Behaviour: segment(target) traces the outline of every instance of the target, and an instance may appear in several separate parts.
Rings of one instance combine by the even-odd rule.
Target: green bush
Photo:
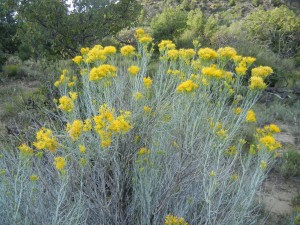
[[[294,150],[289,150],[289,151],[283,154],[282,163],[280,167],[280,171],[283,176],[286,177],[299,176],[300,174],[300,154],[298,151]]]
[[[187,26],[186,22],[188,17],[188,13],[185,11],[183,11],[178,7],[174,8],[168,8],[164,9],[162,13],[154,17],[151,23],[152,34],[155,41],[158,42],[161,40],[175,40],[176,36],[177,38]]]
[[[19,76],[18,75],[18,73],[20,69],[20,65],[6,65],[2,67],[4,68],[3,69],[4,75],[8,76],[10,78]]]
[[[24,43],[20,45],[18,49],[18,54],[19,58],[23,61],[30,59],[30,58],[32,55],[32,48],[27,44]]]
[[[294,55],[299,51],[300,43],[300,19],[293,11],[289,9],[285,6],[281,6],[281,7],[266,11],[262,9],[260,9],[250,14],[245,19],[243,23],[242,29],[248,33],[246,37],[254,40],[269,47],[273,51],[279,54],[284,57],[290,57]]]

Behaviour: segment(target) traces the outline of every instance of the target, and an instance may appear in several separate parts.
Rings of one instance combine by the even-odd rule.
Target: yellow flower
[[[231,181],[236,181],[239,177],[236,173],[231,176]]]
[[[62,110],[62,111],[71,112],[73,111],[74,107],[74,103],[72,99],[66,96],[62,96],[59,100],[59,104],[58,108]]]
[[[240,115],[242,113],[242,109],[239,107],[234,109],[233,108],[234,113],[238,115]]]
[[[33,144],[36,148],[40,150],[45,149],[47,149],[52,152],[55,152],[59,144],[58,143],[53,135],[51,130],[43,127],[36,133],[36,136],[37,142],[33,142]]]
[[[152,108],[148,106],[144,106],[143,109],[145,114],[146,113],[153,111],[152,110]]]
[[[246,122],[250,122],[248,123],[253,122],[254,122],[255,124],[256,120],[255,114],[253,110],[249,110],[247,113],[246,118]]]
[[[142,37],[145,33],[144,29],[140,28],[139,27],[136,31],[136,32],[135,36],[139,38],[140,37]]]
[[[126,120],[129,120],[129,115],[124,115],[124,114],[119,116],[114,120],[112,121],[110,127],[109,125],[109,130],[110,130],[116,133],[125,133],[129,131],[132,127],[128,121]]]
[[[105,55],[114,55],[116,52],[116,48],[113,46],[108,46],[104,47],[104,51],[103,49]]]
[[[141,69],[137,66],[132,65],[132,67],[131,65],[128,69],[128,72],[133,75],[137,75],[140,70]]]
[[[75,120],[74,119],[73,124],[67,124],[67,128],[66,129],[72,139],[73,140],[77,140],[79,138],[83,131],[83,122],[80,120]]]
[[[58,171],[63,171],[66,165],[66,161],[64,157],[55,157],[54,159],[54,163],[53,163]]]
[[[22,144],[17,148],[19,149],[21,153],[26,154],[32,155],[33,153],[33,149],[28,146],[27,145],[23,143],[24,144]]]
[[[216,51],[210,48],[200,48],[198,52],[199,57],[202,59],[208,60],[217,58],[218,55]]]
[[[217,176],[216,175],[215,171],[212,170],[209,175],[209,176],[213,177]]]
[[[68,84],[68,87],[72,87],[75,86],[75,82],[68,82],[67,86]]]
[[[113,66],[108,64],[104,64],[97,67],[95,67],[91,69],[90,74],[90,78],[89,76],[90,81],[96,81],[104,79],[102,78],[111,77],[115,77],[116,75],[116,67]]]
[[[81,48],[80,52],[81,52],[82,55],[86,55],[90,50],[89,48]]]
[[[176,61],[179,55],[179,51],[177,50],[169,50],[168,53],[167,53],[170,59],[175,61],[175,59]]]
[[[175,44],[170,40],[162,40],[158,45],[160,53],[161,52],[165,50],[171,50],[176,48]]]
[[[217,134],[217,135],[222,138],[226,138],[227,136],[228,131],[223,129],[221,129],[215,133]]]
[[[86,119],[84,122],[83,131],[87,132],[88,131],[92,130],[92,123],[91,119]]]
[[[65,83],[69,81],[69,80],[68,76],[67,78],[68,70],[64,69],[62,72],[62,74],[60,76],[59,80],[58,80],[53,84],[57,87],[60,86],[60,85]]]
[[[194,50],[195,49],[180,49],[179,52],[179,56],[185,60],[187,61],[188,60],[192,59],[196,53]]]
[[[255,59],[257,58],[251,57],[243,57],[243,61],[247,63],[248,65],[248,66],[257,60]]]
[[[33,174],[29,177],[30,181],[34,181],[32,182],[39,180],[39,176],[38,176],[34,174]]]
[[[137,92],[135,93],[134,93],[133,97],[137,100],[139,100],[143,98],[144,97],[142,93],[138,92]]]
[[[262,90],[266,88],[266,85],[261,77],[256,76],[252,76],[250,79],[250,86],[249,86],[251,90]]]
[[[146,88],[150,88],[152,84],[152,79],[149,77],[144,77],[143,80],[144,85]]]
[[[188,225],[188,224],[182,217],[178,217],[171,215],[166,215],[164,225]]]
[[[87,160],[84,158],[80,158],[80,165],[84,167],[87,163]]]
[[[224,74],[222,70],[218,69],[216,65],[215,64],[209,67],[203,67],[202,70],[202,74],[210,77],[214,77],[220,79],[218,78],[223,78],[224,76]]]
[[[125,56],[131,56],[135,55],[135,48],[131,45],[127,45],[125,46],[120,49],[122,55]]]
[[[71,60],[77,64],[81,64],[80,63],[82,60],[82,56],[76,56]]]
[[[239,75],[245,75],[247,70],[247,67],[241,66],[239,66],[235,68],[236,74]]]
[[[144,36],[140,38],[139,37],[139,42],[143,44],[147,44],[151,42],[152,42],[153,38],[147,35],[148,36]]]
[[[271,68],[267,66],[259,66],[261,67],[254,68],[252,69],[251,74],[253,76],[258,77],[265,78],[269,75],[273,73],[273,72],[272,68]]]
[[[141,156],[142,155],[150,154],[152,152],[150,150],[144,147],[140,149],[137,154]]]
[[[282,131],[280,129],[277,125],[273,124],[270,124],[269,127],[270,132],[274,133],[278,133]]]
[[[183,82],[177,87],[177,91],[180,92],[190,92],[198,88],[198,85],[196,84],[191,80],[186,80],[188,81]]]
[[[70,90],[69,94],[71,98],[73,101],[77,99],[78,96],[76,92],[71,92]]]
[[[103,47],[100,45],[96,45],[87,53],[87,57],[86,61],[87,63],[91,63],[98,60],[104,61],[106,58],[106,57]]]
[[[79,144],[79,152],[83,154],[86,153],[86,147],[83,145]]]
[[[230,47],[225,47],[223,48],[219,48],[217,52],[220,57],[229,58],[233,59],[237,54],[236,50],[234,48]]]
[[[268,136],[265,136],[259,139],[259,141],[267,150],[272,151],[273,151],[278,148],[282,147],[280,143],[276,141],[274,137],[270,135],[266,135]]]
[[[202,78],[202,80],[201,81],[204,86],[208,86],[209,84],[206,78]]]
[[[260,168],[264,170],[266,169],[268,164],[267,163],[266,161],[262,160],[260,164]]]
[[[235,146],[230,146],[226,152],[228,155],[236,155],[237,153],[237,147]]]

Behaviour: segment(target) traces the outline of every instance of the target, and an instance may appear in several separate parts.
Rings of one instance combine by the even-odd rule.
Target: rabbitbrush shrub
[[[183,49],[177,50],[171,41],[164,40],[158,45],[160,52],[158,67],[152,75],[147,72],[147,67],[152,51],[151,37],[144,33],[143,29],[137,29],[138,47],[123,46],[117,55],[115,47],[95,45],[92,49],[85,48],[81,49],[82,56],[76,56],[73,60],[78,66],[78,71],[64,70],[55,85],[62,96],[56,102],[60,113],[56,116],[56,120],[41,127],[30,141],[25,139],[18,148],[2,151],[0,162],[1,173],[0,194],[0,216],[2,224],[101,224],[105,225],[188,224],[231,224],[257,224],[255,197],[280,145],[272,135],[281,130],[273,124],[255,129],[256,119],[252,107],[265,87],[264,79],[272,73],[272,68],[265,67],[254,68],[248,86],[243,86],[246,71],[256,59],[239,56],[233,48],[227,47],[216,50],[206,48],[198,49],[195,41],[195,49]],[[243,126],[252,126],[256,143],[247,143],[240,134]]]

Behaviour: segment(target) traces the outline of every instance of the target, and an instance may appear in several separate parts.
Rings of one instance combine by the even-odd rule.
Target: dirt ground
[[[265,207],[266,212],[269,216],[267,222],[268,225],[278,225],[282,224],[281,222],[284,217],[291,214],[293,210],[292,201],[293,198],[300,194],[300,177],[292,177],[287,179],[282,176],[279,172],[273,169],[268,176],[263,185],[262,189],[263,191],[260,195],[262,202]],[[298,135],[298,133],[295,134],[287,125],[281,124],[279,125],[283,131],[276,135],[276,139],[281,142],[283,146],[288,145],[293,145],[300,153],[300,147],[298,143],[299,137],[294,135]],[[281,152],[284,152],[285,150],[284,146]],[[298,129],[292,129],[295,130],[300,130]]]

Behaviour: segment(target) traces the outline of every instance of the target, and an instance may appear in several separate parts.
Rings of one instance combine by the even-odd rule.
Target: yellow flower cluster
[[[74,102],[73,99],[67,96],[62,96],[59,100],[59,104],[58,108],[62,110],[63,111],[69,112],[69,113],[73,111],[75,104],[74,106]]]
[[[53,163],[58,171],[63,171],[66,165],[66,161],[64,157],[55,157],[54,159],[54,163]]]
[[[29,177],[30,181],[32,181],[33,182],[39,180],[39,176],[35,174],[33,174]]]
[[[123,46],[120,50],[121,54],[124,56],[134,56],[135,54],[135,48],[131,45],[127,45]]]
[[[128,72],[133,75],[137,75],[140,70],[141,69],[137,66],[133,65],[128,68]]]
[[[237,56],[237,55],[233,57],[234,60],[237,66],[235,69],[236,73],[241,76],[241,75],[245,75],[247,70],[252,63],[256,61],[256,59],[252,57],[247,57]]]
[[[54,84],[54,86],[58,87],[59,86],[62,84],[63,84],[69,81],[69,80],[68,76],[67,78],[68,70],[64,69],[62,72],[62,74],[60,76],[59,80],[57,80]]]
[[[217,53],[219,57],[233,59],[237,54],[237,53],[235,49],[231,47],[226,47],[222,48],[219,48],[217,52]]]
[[[95,67],[91,69],[89,78],[91,82],[92,81],[98,81],[103,79],[104,78],[115,77],[116,75],[116,67],[113,66],[108,64],[104,64],[97,67]]]
[[[37,142],[33,142],[33,144],[36,148],[40,150],[45,149],[47,149],[52,152],[55,152],[59,144],[58,143],[56,139],[53,135],[51,130],[43,127],[36,133],[36,136]]]
[[[238,107],[238,108],[233,109],[233,112],[238,115],[240,115],[242,112],[242,108]]]
[[[79,152],[83,154],[86,153],[86,147],[85,146],[80,144],[79,147]]]
[[[136,30],[136,34],[135,36],[138,40],[140,43],[145,44],[150,44],[148,43],[152,42],[153,38],[148,34],[146,34],[144,30],[140,28]]]
[[[104,47],[103,51],[106,56],[113,55],[115,54],[117,50],[116,49],[114,46],[107,46],[105,47]]]
[[[271,68],[267,66],[259,66],[261,67],[254,68],[252,69],[251,74],[254,78],[254,76],[256,77],[260,77],[264,79],[265,78],[271,74],[273,73],[273,72],[272,68]]]
[[[195,56],[196,52],[195,53],[194,49],[180,49],[179,51],[179,55],[183,60],[187,62],[193,58]]]
[[[21,153],[26,154],[32,155],[33,153],[33,149],[31,148],[27,145],[23,143],[24,144],[22,144],[17,148],[19,149]]]
[[[253,110],[249,110],[247,113],[246,118],[246,122],[252,123],[251,122],[255,123],[256,122],[256,118],[255,114]]]
[[[179,51],[175,49],[171,49],[173,50],[169,50],[167,53],[168,56],[171,60],[176,61],[178,59],[179,55]]]
[[[140,92],[135,92],[133,95],[134,99],[139,100],[143,98],[145,96]]]
[[[274,124],[269,124],[271,125],[267,125],[262,128],[258,128],[257,131],[257,136],[259,139],[259,143],[258,148],[260,149],[263,147],[270,151],[273,151],[277,149],[282,147],[281,143],[276,141],[276,140],[273,135],[281,131],[279,127],[278,126]]]
[[[202,74],[207,76],[217,78],[219,79],[224,77],[224,71],[217,68],[218,67],[214,64],[209,67],[203,67],[202,70]]]
[[[105,104],[100,107],[99,111],[99,115],[94,116],[95,127],[94,127],[96,131],[99,135],[101,140],[101,146],[104,147],[108,147],[111,145],[113,132],[117,134],[123,134],[129,131],[132,127],[129,122],[131,113],[128,111],[121,111],[121,115],[115,118],[114,115],[114,109],[109,109],[107,105]]]
[[[183,82],[177,87],[177,91],[180,92],[190,92],[198,88],[198,85],[196,84],[191,80],[186,80],[188,81]]]
[[[188,223],[183,219],[185,218],[179,217],[178,217],[171,215],[166,215],[164,225],[188,225]]]
[[[140,156],[142,155],[146,155],[151,153],[152,152],[148,149],[144,147],[142,147],[138,152],[137,154]]]
[[[149,89],[151,86],[153,81],[152,80],[150,77],[144,77],[143,79],[143,83],[146,88]]]
[[[71,60],[75,63],[78,64],[80,64],[83,59],[83,57],[81,56],[76,56]]]
[[[84,131],[86,132],[92,130],[92,123],[91,119],[87,119],[84,121],[83,130]]]
[[[91,49],[87,47],[85,48],[81,48],[80,52],[81,52],[82,55],[87,55],[90,50]]]
[[[160,53],[161,52],[167,50],[172,50],[176,48],[176,45],[170,40],[162,40],[158,45]]]
[[[199,57],[202,59],[207,60],[211,60],[216,59],[218,55],[216,51],[210,48],[200,48],[198,52]]]
[[[262,90],[266,88],[266,85],[261,77],[256,76],[252,76],[251,78],[250,76],[250,86],[249,86],[251,90]]]
[[[260,168],[264,170],[266,169],[268,165],[266,161],[264,160],[262,160],[260,164]]]
[[[72,139],[73,140],[77,140],[79,138],[83,131],[83,126],[84,126],[82,121],[80,120],[74,120],[72,124],[67,123],[67,125],[66,130]]]
[[[111,123],[109,127],[109,131],[110,130],[116,133],[125,133],[129,131],[132,127],[129,123],[128,121],[130,118],[131,113],[128,111],[123,111],[122,114],[115,118]]]
[[[143,107],[144,113],[148,113],[152,111],[152,108],[148,106],[145,106]]]
[[[234,146],[231,146],[227,149],[226,154],[231,155],[233,156],[237,154],[237,147],[233,145]]]
[[[92,63],[98,60],[104,61],[106,59],[106,55],[102,46],[100,45],[96,45],[86,54],[86,59],[84,60],[88,63]]]

